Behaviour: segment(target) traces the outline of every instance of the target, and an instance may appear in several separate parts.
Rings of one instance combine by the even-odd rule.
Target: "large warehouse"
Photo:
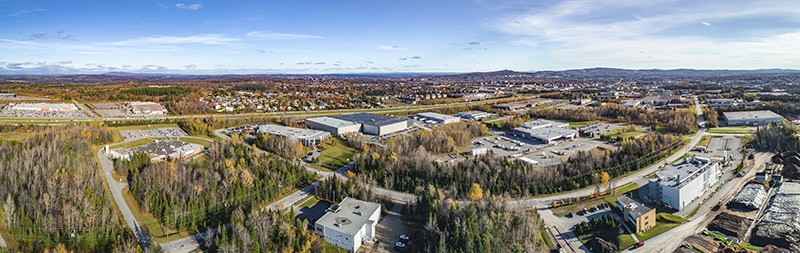
[[[723,116],[728,126],[758,125],[765,125],[769,123],[776,123],[780,122],[785,118],[771,111],[767,110],[763,110],[761,111],[745,111],[727,112],[723,112]]]
[[[128,149],[121,148],[119,149],[110,150],[106,146],[106,154],[115,159],[129,159],[134,152],[142,151],[148,154],[153,162],[171,159],[185,158],[193,156],[202,152],[203,150],[203,146],[198,144],[184,142],[176,140],[155,140],[154,142],[144,145]]]
[[[300,128],[288,127],[279,125],[267,124],[259,125],[257,129],[257,133],[262,134],[266,134],[286,137],[292,140],[298,141],[305,145],[315,145],[320,143],[329,137],[330,133],[322,131]]]
[[[670,165],[662,170],[655,173],[655,178],[651,179],[648,184],[649,190],[653,199],[658,200],[676,210],[680,210],[704,193],[709,188],[718,181],[720,176],[719,163],[713,162],[709,159],[700,157],[692,158],[687,157],[679,162]]]
[[[527,122],[521,127],[516,128],[511,132],[515,136],[519,136],[530,139],[538,140],[546,144],[548,144],[560,140],[569,140],[578,138],[578,131],[573,129],[567,128],[568,124],[560,122],[538,119],[538,120]]]
[[[431,112],[423,112],[425,113],[420,113],[416,114],[416,118],[418,118],[422,120],[436,122],[434,123],[441,124],[448,124],[458,122],[460,121],[460,118],[452,116],[437,113]]]
[[[43,103],[28,104],[22,103],[24,104],[17,104],[12,106],[11,110],[34,111],[77,111],[78,107],[73,104],[65,103],[59,103],[55,104]]]
[[[335,135],[342,135],[346,133],[354,132],[358,132],[361,128],[361,124],[349,121],[328,117],[320,117],[316,118],[311,118],[305,119],[305,124],[307,128],[324,131],[328,132]]]

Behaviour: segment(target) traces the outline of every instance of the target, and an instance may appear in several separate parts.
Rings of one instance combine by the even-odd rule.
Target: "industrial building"
[[[406,130],[409,126],[409,120],[401,118],[385,116],[369,113],[356,113],[354,114],[340,115],[328,117],[309,118],[305,120],[306,127],[313,129],[324,131],[334,134],[341,134],[359,131],[365,134],[380,136]]]
[[[687,157],[655,173],[655,178],[649,180],[648,186],[651,194],[651,198],[677,210],[681,210],[692,201],[699,197],[709,188],[719,180],[720,174],[720,164],[709,159],[700,157],[690,158]]]
[[[618,208],[622,211],[626,220],[632,224],[635,229],[636,233],[642,233],[656,225],[656,213],[655,209],[649,207],[625,195],[618,197],[617,202]]]
[[[267,134],[277,136],[281,136],[286,137],[291,140],[300,142],[304,145],[316,145],[320,143],[329,137],[330,133],[322,131],[300,128],[289,127],[278,125],[268,124],[258,125],[257,132],[259,134]]]
[[[725,121],[728,126],[765,125],[771,123],[778,123],[785,119],[781,116],[771,111],[767,110],[763,110],[761,111],[745,111],[727,112],[723,112],[723,116]]]
[[[131,113],[139,115],[162,115],[167,114],[167,109],[159,103],[151,102],[130,102],[125,104],[131,108]]]
[[[479,120],[483,118],[491,116],[491,114],[486,112],[478,111],[465,111],[467,112],[462,112],[455,114],[455,116],[466,119],[475,120]]]
[[[311,118],[305,119],[305,124],[307,128],[328,132],[332,134],[338,135],[342,135],[346,133],[356,132],[360,131],[361,124],[329,117],[320,117],[316,118]]]
[[[381,205],[377,203],[362,201],[347,196],[342,202],[337,205],[333,205],[329,208],[327,213],[315,222],[315,231],[328,242],[351,252],[355,252],[359,249],[363,242],[368,242],[375,239],[376,226],[380,219]]]
[[[439,124],[448,124],[458,122],[460,121],[460,118],[452,116],[437,113],[431,112],[426,112],[422,113],[418,113],[415,117],[422,120],[427,121],[428,121]]]
[[[128,149],[117,149],[109,150],[109,146],[106,146],[105,151],[107,155],[114,159],[129,159],[133,153],[140,151],[147,153],[153,162],[171,159],[187,158],[200,153],[203,151],[203,146],[198,144],[188,143],[176,140],[155,140],[155,141],[146,145],[136,147]]]
[[[56,104],[44,103],[33,103],[31,104],[25,103],[21,104],[17,104],[12,106],[11,110],[32,111],[76,111],[79,109],[76,105],[69,103],[60,103]]]
[[[568,128],[568,123],[557,122],[553,121],[539,119],[532,121],[526,122],[523,126],[513,129],[512,135],[540,141],[547,144],[560,140],[569,140],[578,138],[578,131]]]
[[[353,114],[332,116],[332,118],[336,118],[342,120],[349,121],[361,124],[360,131],[365,134],[380,136],[401,131],[408,129],[409,121],[406,119],[396,117],[392,117],[369,113],[357,113]]]
[[[495,109],[511,111],[517,111],[524,110],[544,104],[553,102],[551,100],[538,98],[524,101],[520,101],[507,103],[492,105],[492,108]]]
[[[470,155],[474,156],[483,155],[484,155],[488,153],[488,149],[484,147],[480,147],[478,148],[474,148],[470,150]]]

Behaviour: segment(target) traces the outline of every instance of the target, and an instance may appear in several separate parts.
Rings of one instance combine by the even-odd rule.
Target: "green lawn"
[[[709,144],[712,137],[713,136],[703,136],[696,146],[695,147],[699,146],[708,147]]]
[[[315,196],[309,196],[298,206],[302,208],[304,207],[308,207],[309,208],[313,206],[318,202],[321,201]]]
[[[643,233],[636,233],[637,238],[642,241],[648,240],[649,239],[680,225],[687,220],[678,216],[664,213],[657,213],[657,221],[656,225]]]
[[[190,136],[184,136],[177,138],[181,141],[197,144],[201,145],[205,147],[211,147],[213,144],[213,142],[203,138],[199,138]]]
[[[606,197],[586,200],[559,207],[552,209],[553,214],[559,216],[563,216],[569,213],[574,213],[579,211],[585,208],[589,208],[600,204],[607,203],[614,205],[616,205],[616,201],[618,197],[626,193],[633,191],[635,195],[635,191],[639,187],[634,183],[629,183],[622,186],[618,187],[614,190],[614,194],[605,196]]]
[[[618,249],[623,250],[623,249],[627,249],[633,246],[636,242],[630,234],[622,234],[618,236],[618,241],[619,241],[618,245]]]
[[[328,242],[321,238],[318,238],[318,239],[323,241],[324,242],[324,246],[322,250],[323,253],[348,253],[348,251],[337,246]]]
[[[714,128],[707,130],[708,133],[719,134],[750,134],[755,132],[751,130],[744,128]]]
[[[333,170],[339,169],[340,167],[349,163],[351,159],[355,156],[356,150],[348,146],[343,139],[334,137],[327,140],[321,145],[323,150],[319,157],[318,165]]]
[[[540,235],[544,244],[548,249],[552,250],[556,249],[553,243],[550,239],[550,238],[546,229],[540,229]]]
[[[154,138],[142,138],[144,139],[139,139],[125,143],[119,144],[115,144],[109,145],[110,150],[111,149],[122,148],[130,148],[148,144],[149,143],[153,142]]]
[[[632,131],[628,131],[627,127],[621,127],[610,131],[601,135],[601,137],[609,139],[613,139],[618,138],[626,139],[637,136],[643,133],[644,133],[644,131],[640,129],[639,129]]]
[[[578,128],[586,126],[597,123],[600,121],[598,120],[595,120],[591,121],[574,122],[570,122],[568,123],[570,128]]]
[[[590,233],[581,235],[578,235],[578,239],[585,244],[590,240],[595,237],[599,237],[617,246],[618,249],[625,249],[631,247],[635,243],[631,235],[627,234],[620,233],[619,228],[605,228],[598,230],[594,230]]]

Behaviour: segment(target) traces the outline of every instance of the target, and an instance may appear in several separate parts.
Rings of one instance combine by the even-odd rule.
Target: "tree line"
[[[778,153],[785,152],[793,152],[800,151],[800,139],[797,138],[798,128],[795,126],[788,124],[780,123],[782,124],[771,124],[766,126],[758,127],[755,135],[755,139],[748,143],[749,146],[758,150],[774,152]]]
[[[95,146],[111,142],[113,140],[111,130],[89,126],[60,126],[56,128],[36,128],[30,137],[23,142],[11,145],[0,145],[0,221],[11,234],[11,238],[5,238],[18,242],[17,250],[24,252],[39,252],[53,250],[66,250],[84,252],[133,251],[138,248],[134,238],[119,219],[113,208],[103,184],[103,176],[96,160]]]
[[[580,151],[560,164],[542,168],[538,168],[505,158],[488,155],[468,158],[463,161],[453,164],[442,163],[434,161],[431,154],[417,137],[405,137],[388,143],[382,147],[376,147],[358,157],[354,171],[366,175],[382,187],[407,192],[412,192],[429,184],[441,189],[450,196],[464,199],[474,183],[480,184],[487,195],[504,195],[516,197],[555,193],[577,189],[595,184],[595,173],[607,172],[611,178],[646,167],[656,161],[667,156],[684,143],[679,136],[668,134],[652,133],[639,138],[626,140],[619,143],[617,149],[594,149],[587,151]]]
[[[235,208],[243,208],[247,213],[254,206],[264,202],[276,199],[288,190],[305,186],[314,180],[314,175],[303,168],[300,164],[277,157],[264,154],[257,155],[251,148],[240,142],[222,142],[214,146],[203,160],[158,162],[147,164],[140,168],[133,166],[129,168],[130,188],[133,195],[141,207],[154,215],[164,226],[177,229],[212,227],[220,222],[226,222]]]
[[[285,136],[281,136],[266,134],[258,134],[253,144],[259,148],[280,156],[287,159],[295,159],[303,155],[305,151],[303,144],[296,140],[292,140]]]
[[[553,108],[540,110],[533,110],[529,115],[534,117],[559,120],[574,121],[584,121],[601,120],[615,122],[629,123],[653,127],[663,126],[666,131],[674,133],[685,134],[696,132],[698,130],[697,119],[695,113],[688,109],[664,110],[651,110],[635,107],[628,107],[617,104],[604,104],[597,107],[591,107],[579,108],[575,110],[562,110]]]

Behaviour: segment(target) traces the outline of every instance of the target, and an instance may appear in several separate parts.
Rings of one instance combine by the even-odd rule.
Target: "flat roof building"
[[[448,115],[441,114],[432,112],[426,112],[422,113],[419,113],[415,116],[421,119],[435,122],[439,124],[448,124],[458,122],[460,121],[460,118]]]
[[[475,120],[479,120],[486,117],[488,117],[492,114],[486,112],[478,111],[465,111],[467,112],[462,112],[455,114],[455,116],[466,119]]]
[[[198,144],[184,142],[176,140],[155,140],[154,142],[144,145],[128,149],[119,149],[109,150],[106,148],[106,154],[115,159],[129,159],[134,152],[141,151],[147,153],[150,157],[152,161],[161,161],[169,159],[187,158],[200,153],[203,151],[203,146]]]
[[[676,210],[681,210],[692,201],[700,196],[709,188],[718,181],[720,174],[720,166],[718,162],[713,162],[709,159],[700,157],[690,158],[687,157],[655,173],[655,178],[649,180],[648,185],[652,198],[665,204]]]
[[[162,115],[167,114],[167,109],[159,103],[151,102],[130,102],[126,104],[131,107],[131,113],[135,114],[154,115]]]
[[[24,103],[18,104],[12,106],[11,110],[34,111],[76,111],[79,109],[76,105],[69,103],[53,103],[55,104],[47,103]]]
[[[767,110],[762,110],[760,111],[745,111],[727,112],[723,112],[723,116],[728,126],[758,125],[765,125],[771,123],[776,123],[780,122],[785,118],[771,111]]]
[[[315,118],[311,118],[305,119],[305,124],[307,128],[324,131],[337,135],[342,135],[348,133],[354,132],[358,132],[361,128],[361,124],[359,123],[348,121],[330,117],[319,117]]]
[[[362,133],[380,136],[401,131],[408,129],[409,123],[407,119],[402,118],[385,116],[371,113],[356,113],[354,114],[331,116],[333,118],[357,123],[362,125],[360,129]]]
[[[320,143],[329,137],[331,133],[316,130],[301,128],[288,127],[279,125],[268,124],[258,125],[257,133],[262,134],[267,134],[271,135],[287,137],[291,140],[300,142],[304,145],[315,145]]]
[[[547,120],[538,119],[533,121],[526,122],[523,126],[513,129],[512,134],[515,136],[519,136],[530,139],[538,140],[546,144],[549,144],[555,141],[562,140],[569,140],[578,138],[578,131],[573,129],[567,128],[569,123],[565,123]]]
[[[381,208],[380,204],[358,200],[347,196],[344,200],[337,205],[332,205],[328,212],[315,222],[315,231],[328,242],[351,252],[355,252],[359,249],[363,242],[367,242],[375,239],[376,226],[380,219]]]
[[[630,222],[634,227],[637,233],[642,233],[656,225],[656,214],[655,209],[649,207],[625,195],[622,195],[617,200],[618,207],[623,213],[626,221]]]
[[[516,111],[528,109],[539,105],[547,103],[551,103],[552,101],[548,99],[537,98],[535,99],[529,99],[531,100],[512,102],[493,105],[492,104],[492,108],[501,110]]]

